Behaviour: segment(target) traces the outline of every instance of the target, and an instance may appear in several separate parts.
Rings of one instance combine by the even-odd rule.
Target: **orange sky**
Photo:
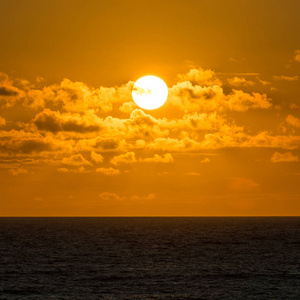
[[[0,5],[0,216],[225,216],[300,215],[300,35],[300,6],[298,0],[281,1],[247,0],[209,1],[196,0],[132,1],[3,0]],[[150,111],[139,109],[133,101],[130,93],[135,80],[149,74],[156,75],[165,80],[169,88],[169,95],[164,107]]]

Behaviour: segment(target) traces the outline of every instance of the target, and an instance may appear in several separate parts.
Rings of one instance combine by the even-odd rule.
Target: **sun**
[[[149,75],[142,77],[136,81],[133,87],[132,93],[132,97],[135,103],[140,107],[144,109],[150,110],[155,109],[160,107],[164,104],[167,99],[168,93],[168,88],[164,81],[158,77]]]

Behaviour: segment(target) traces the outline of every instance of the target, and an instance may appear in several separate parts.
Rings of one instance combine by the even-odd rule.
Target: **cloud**
[[[39,76],[36,76],[36,81],[37,83],[41,83],[45,82],[45,79],[41,76],[37,75]]]
[[[247,111],[257,109],[269,109],[275,107],[266,94],[256,93],[247,93],[243,91],[234,89],[228,93],[224,92],[214,71],[194,68],[189,72],[180,75],[180,80],[169,89],[169,97],[164,110],[146,111],[137,108],[131,98],[132,82],[116,87],[102,87],[94,89],[80,82],[73,82],[66,79],[58,84],[54,84],[40,88],[34,88],[28,82],[18,83],[18,94],[16,105],[21,105],[17,108],[24,111],[24,121],[12,120],[4,114],[7,123],[15,129],[7,131],[0,130],[0,150],[3,155],[34,155],[38,154],[45,157],[51,154],[57,162],[80,153],[91,156],[90,160],[94,163],[101,163],[108,152],[124,153],[112,158],[112,164],[131,163],[139,161],[135,156],[129,154],[142,149],[151,153],[143,155],[148,161],[165,160],[165,155],[156,154],[160,151],[167,152],[172,156],[172,152],[195,152],[205,149],[216,149],[238,147],[263,147],[287,149],[291,150],[299,147],[300,136],[294,135],[276,135],[275,131],[253,129],[248,117],[235,119],[234,111],[242,112],[246,115]],[[1,85],[8,87],[13,87],[13,81],[6,76],[2,76]],[[296,117],[289,115],[285,121],[297,128],[298,121]],[[249,78],[245,75],[236,74],[238,78]],[[157,117],[162,112],[164,117]]]
[[[206,134],[203,142],[200,144],[201,148],[212,149],[230,148],[235,147],[244,148],[272,148],[293,149],[297,149],[300,144],[300,136],[284,135],[272,135],[267,131],[263,131],[258,134],[253,136],[246,134],[242,132],[235,132],[223,134],[218,133],[210,134]]]
[[[289,114],[286,118],[287,119],[285,119],[287,123],[295,127],[296,127],[300,128],[300,119],[297,118],[292,115]]]
[[[299,76],[288,76],[283,75],[279,76],[273,76],[273,79],[279,81],[295,81],[299,80]]]
[[[251,109],[266,109],[270,108],[272,104],[271,104],[269,99],[268,99],[266,94],[254,93],[251,95],[240,90],[233,90],[232,95],[231,93],[228,97],[228,106],[230,110],[243,112],[248,110]]]
[[[299,50],[295,50],[294,60],[298,62],[300,62],[300,48]]]
[[[60,173],[85,173],[87,172],[84,167],[85,166],[80,166],[79,168],[75,169],[59,168],[56,170]]]
[[[140,109],[135,109],[131,114],[129,119],[125,119],[121,126],[122,130],[125,130],[127,138],[150,140],[158,136],[167,136],[169,133],[168,129],[161,126],[160,121],[156,119],[152,116],[146,113]]]
[[[248,80],[247,80],[243,77],[232,77],[234,78],[230,78],[226,80],[228,81],[230,85],[237,87],[242,86],[250,86],[255,85],[255,82]]]
[[[118,201],[116,202],[125,201],[128,203],[128,200],[136,201],[147,200],[152,200],[156,198],[158,196],[155,194],[151,193],[145,196],[132,195],[127,197],[118,195],[119,194],[108,192],[105,192],[101,193],[97,196],[103,201],[111,202]]]
[[[189,131],[189,132],[202,130],[205,131],[209,131],[218,130],[225,126],[231,124],[218,114],[216,113],[201,113],[195,112],[192,114],[186,114],[180,119],[173,119],[169,120],[165,119],[159,119],[158,122],[161,127],[166,128],[172,133],[176,133],[176,137],[177,135],[184,130]]]
[[[99,173],[110,176],[119,175],[120,173],[121,172],[117,169],[115,169],[110,167],[108,168],[98,168],[97,167],[96,172]]]
[[[117,201],[124,200],[124,198],[119,196],[118,194],[114,193],[106,192],[104,192],[98,195],[98,197],[103,201],[109,201],[107,202],[113,201]]]
[[[273,163],[284,162],[298,162],[299,160],[298,156],[294,156],[291,152],[287,152],[283,153],[275,152],[272,157],[271,160]]]
[[[263,80],[259,77],[257,75],[256,79],[259,80],[257,81],[263,85],[267,85],[271,83],[268,81]]]
[[[8,108],[13,106],[21,95],[22,95],[22,92],[17,88],[13,86],[13,83],[5,73],[0,72],[0,108]]]
[[[245,178],[238,177],[234,178],[228,178],[227,180],[229,181],[228,185],[228,189],[233,192],[243,193],[246,192],[251,192],[256,191],[259,187],[260,185],[253,180],[249,178]]]
[[[290,109],[299,109],[300,108],[297,104],[293,103],[290,103],[289,106]]]
[[[49,109],[45,109],[34,117],[33,122],[39,130],[43,130],[53,132],[55,133],[59,131],[73,131],[82,133],[100,131],[100,119],[92,113],[86,112],[82,115],[78,114],[72,114],[68,113],[62,114],[57,111],[52,111]]]
[[[200,176],[200,173],[196,172],[187,172],[189,173],[185,173],[185,175],[190,176]]]
[[[131,81],[123,85],[115,87],[107,87],[101,86],[98,88],[92,88],[81,82],[74,82],[68,79],[63,79],[62,83],[49,85],[42,88],[36,88],[26,80],[15,79],[14,81],[18,83],[19,88],[13,87],[13,82],[5,73],[0,73],[0,106],[7,108],[13,106],[17,103],[24,107],[29,107],[33,109],[46,108],[62,112],[82,112],[93,109],[103,113],[111,112],[115,107],[131,101],[131,92],[134,82]],[[37,83],[41,82],[38,78]],[[18,102],[17,100],[23,100]]]
[[[270,148],[293,149],[299,148],[300,144],[300,136],[286,135],[272,135],[267,131],[263,131],[256,135],[252,136],[238,130],[233,131],[229,127],[228,130],[222,132],[210,133],[206,133],[201,141],[197,141],[188,137],[180,139],[172,138],[159,138],[154,140],[146,145],[146,149],[158,151],[179,152],[193,152],[206,149],[217,149],[238,147],[241,148]]]
[[[106,133],[107,137],[103,137],[96,135],[96,137],[79,137],[73,147],[73,151],[78,152],[83,152],[87,151],[90,152],[94,151],[96,152],[100,152],[103,154],[106,152],[117,152],[126,151],[129,146],[129,143],[126,143],[125,139],[121,136],[117,135],[115,136],[108,131],[106,131]]]
[[[22,174],[27,174],[28,172],[28,170],[21,167],[22,168],[13,168],[8,170],[10,174],[11,173],[14,177],[15,176]]]
[[[51,138],[43,137],[34,137],[31,135],[27,136],[23,131],[19,132],[15,130],[12,130],[8,132],[3,132],[3,135],[0,134],[0,152],[10,154],[30,154],[53,151],[55,148],[60,146],[58,143],[56,146],[52,145],[53,140],[52,142]]]
[[[10,87],[0,86],[0,96],[17,96],[19,94],[17,89],[13,87]]]
[[[62,159],[62,163],[65,164],[75,166],[85,166],[83,165],[90,166],[91,164],[91,163],[85,159],[82,155],[83,154],[76,154],[69,157],[66,157]]]
[[[149,114],[146,113],[140,109],[135,109],[128,118],[123,119],[109,116],[104,119],[102,119],[100,123],[102,128],[102,136],[110,136],[110,138],[116,137],[116,139],[118,142],[123,139],[130,140],[138,140],[136,139],[150,140],[158,136],[167,136],[169,133],[168,129],[161,126],[160,120],[155,118]]]
[[[139,159],[140,162],[155,163],[173,163],[174,161],[174,160],[171,154],[169,153],[166,154],[161,156],[157,154],[154,154],[154,157],[149,158]]]
[[[198,111],[207,112],[211,111],[216,112],[222,112],[227,110],[238,111],[246,111],[250,109],[267,109],[272,106],[271,101],[266,94],[255,93],[249,94],[242,91],[233,89],[230,95],[225,95],[223,89],[218,85],[204,87],[197,85],[193,85],[188,81],[180,82],[173,86],[170,90],[168,101],[169,104],[179,108],[186,112],[193,112]]]
[[[134,152],[127,152],[126,154],[122,154],[118,156],[116,156],[111,159],[111,163],[114,165],[123,164],[129,164],[137,162]]]
[[[96,163],[102,163],[104,159],[102,155],[97,153],[93,151],[91,153],[91,159]]]
[[[203,112],[224,110],[224,104],[226,107],[226,102],[224,96],[223,89],[219,85],[207,86],[194,85],[189,81],[185,81],[176,83],[173,87],[169,89],[169,94],[167,102],[170,105],[177,107],[186,112],[204,111]]]
[[[60,173],[68,173],[69,171],[69,169],[65,168],[59,168],[56,170]]]
[[[101,129],[100,123],[103,122],[97,115],[120,112],[130,114],[134,112],[137,108],[131,97],[131,92],[134,82],[131,81],[120,86],[92,88],[81,82],[74,82],[68,79],[64,79],[61,83],[49,85],[42,88],[36,88],[26,81],[26,84],[20,84],[19,88],[13,87],[13,81],[4,74],[0,83],[3,88],[3,93],[9,95],[4,98],[13,97],[9,100],[2,100],[2,106],[9,107],[17,104],[32,109],[46,109],[35,117],[34,122],[39,130],[55,132],[63,131],[86,132],[92,132]],[[228,107],[227,98],[221,87],[221,81],[217,77],[215,72],[211,70],[205,70],[201,68],[193,68],[186,73],[178,75],[178,81],[173,87],[169,89],[169,96],[166,105],[174,106],[188,112],[203,111],[201,112],[214,111],[221,111],[234,108]],[[132,126],[137,113],[135,113],[125,122],[120,121],[118,127]],[[243,85],[249,83],[244,77],[235,77],[231,80],[234,85]],[[116,123],[119,119],[111,117],[103,121],[107,125],[112,122]],[[251,109],[256,108],[252,104]]]
[[[63,156],[69,155],[73,150],[76,143],[73,139],[65,139],[60,136],[55,136],[51,134],[45,134],[35,130],[31,130],[29,125],[22,129],[14,129],[6,131],[7,130],[0,130],[0,155],[14,155],[18,156],[22,155],[26,155],[35,156],[33,155],[46,156],[52,153],[50,157],[54,157],[60,154],[63,154]]]
[[[116,137],[97,137],[94,139],[88,140],[86,141],[91,142],[91,146],[94,148],[99,149],[103,151],[116,151],[123,148],[122,141],[120,138]]]
[[[129,197],[130,200],[134,200],[138,201],[145,200],[152,200],[157,198],[157,195],[152,193],[149,194],[145,196],[133,195]]]
[[[221,81],[217,78],[215,72],[209,69],[205,70],[201,68],[193,68],[186,73],[184,74],[179,74],[178,77],[179,81],[189,81],[196,84],[208,86],[215,85],[221,85]]]
[[[118,155],[120,156],[116,156],[111,159],[111,163],[115,165],[124,164],[129,164],[138,162],[153,163],[172,163],[175,161],[174,160],[171,154],[169,153],[162,155],[154,154],[154,157],[145,158],[141,158],[138,160],[137,160],[134,152],[127,152],[129,153]]]
[[[66,111],[71,112],[82,112],[91,109],[95,109],[105,113],[109,112],[113,110],[113,105],[115,104],[127,102],[131,99],[131,90],[134,82],[129,82],[119,87],[107,87],[91,88],[81,82],[73,82],[69,79],[65,79],[59,84],[54,84],[43,89],[43,93],[45,100],[45,106],[53,105],[58,108],[62,108]]]
[[[201,147],[201,143],[187,137],[182,139],[168,138],[158,138],[147,144],[146,147],[147,149],[152,150],[168,151],[172,152],[181,151],[186,151],[186,152],[190,151],[199,150]]]
[[[132,113],[133,110],[137,108],[137,105],[132,101],[128,101],[130,102],[126,102],[122,104],[119,108],[120,111],[128,114]]]
[[[5,126],[6,125],[6,121],[5,118],[4,118],[0,116],[0,126]]]
[[[205,159],[201,160],[201,164],[205,164],[210,163],[210,159],[208,158],[203,158]]]

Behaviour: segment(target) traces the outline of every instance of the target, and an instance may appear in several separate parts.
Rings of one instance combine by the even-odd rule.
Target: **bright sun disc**
[[[163,80],[155,76],[150,75],[142,77],[136,81],[133,87],[132,94],[133,99],[136,104],[141,108],[150,110],[155,109],[163,105],[167,99],[168,94],[168,90],[167,86]]]

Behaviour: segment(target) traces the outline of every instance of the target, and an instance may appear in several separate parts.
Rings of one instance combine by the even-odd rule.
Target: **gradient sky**
[[[139,1],[127,0],[92,1],[84,0],[1,0],[0,8],[0,216],[225,216],[300,215],[300,17],[300,4],[298,0],[281,1],[233,0],[222,1],[182,0]],[[134,81],[145,75],[156,75],[163,79],[169,87],[169,96],[164,106],[155,110],[142,110],[133,103],[131,92]]]

